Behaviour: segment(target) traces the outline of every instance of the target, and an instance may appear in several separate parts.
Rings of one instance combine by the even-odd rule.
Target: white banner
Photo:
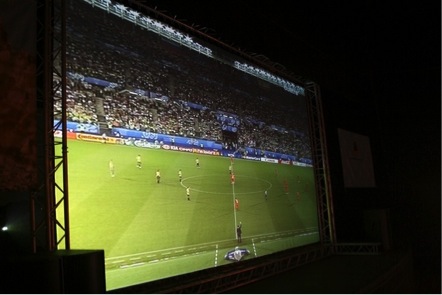
[[[368,137],[340,129],[338,129],[338,133],[340,146],[344,182],[344,186],[350,188],[374,187],[376,186],[375,181],[370,142]]]

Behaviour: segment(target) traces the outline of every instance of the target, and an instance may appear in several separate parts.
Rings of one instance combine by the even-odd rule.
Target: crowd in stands
[[[108,128],[118,127],[181,136],[202,138],[221,142],[228,148],[250,147],[307,158],[311,158],[310,144],[308,137],[308,123],[304,97],[296,97],[281,88],[235,69],[227,62],[205,56],[148,31],[97,8],[92,10],[90,5],[79,0],[79,7],[69,7],[67,26],[67,70],[70,74],[67,83],[67,116],[70,121],[93,124],[105,123]],[[236,132],[225,131],[217,117],[218,110],[239,118]],[[85,77],[90,77],[111,83],[101,85],[85,82]],[[61,105],[55,105],[56,110],[60,110]]]

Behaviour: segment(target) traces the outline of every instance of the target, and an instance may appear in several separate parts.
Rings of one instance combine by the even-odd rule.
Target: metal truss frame
[[[228,274],[213,278],[209,280],[197,281],[197,284],[181,285],[177,288],[162,291],[161,293],[216,293],[227,292],[236,288],[256,282],[261,280],[295,268],[321,259],[329,255],[329,248],[325,247],[316,247],[299,252],[295,255],[291,255],[270,261],[265,261],[259,264],[254,264],[249,267],[227,273]]]
[[[333,245],[332,244],[333,252],[334,254],[339,255],[379,255],[381,252],[382,243],[337,243]]]
[[[254,283],[259,281],[287,271],[322,259],[331,255],[331,248],[320,244],[316,244],[302,249],[296,249],[296,252],[289,251],[242,262],[237,264],[221,266],[215,269],[210,269],[191,274],[179,276],[178,278],[169,278],[158,281],[110,291],[108,293],[126,294],[133,293],[137,294],[146,293],[173,294],[202,293],[220,293],[229,292],[239,287]]]
[[[66,109],[66,63],[65,0],[36,0],[37,6],[37,121],[38,142],[37,147],[39,170],[39,185],[30,195],[32,245],[32,252],[35,253],[40,251],[49,252],[55,251],[64,240],[64,249],[70,249],[69,221],[68,201],[67,152]],[[57,182],[55,174],[58,170],[62,170],[62,182]],[[58,114],[54,108],[55,102],[62,106]],[[54,117],[62,118],[54,125]],[[57,214],[61,214],[62,218],[58,218]]]
[[[336,234],[334,220],[334,216],[332,192],[330,184],[331,183],[328,160],[327,146],[323,113],[320,91],[319,87],[316,83],[308,81],[306,82],[307,108],[311,119],[310,130],[310,135],[312,138],[312,155],[314,171],[316,193],[318,202],[319,226],[321,242],[325,244],[332,245],[336,243]]]
[[[31,195],[32,233],[32,252],[45,251],[56,251],[64,240],[64,249],[70,250],[69,210],[67,144],[66,109],[66,23],[65,0],[36,0],[38,4],[38,26],[37,41],[39,52],[37,68],[38,91],[37,96],[39,133],[39,160],[44,168],[40,173],[41,184]],[[319,86],[312,82],[306,82],[307,106],[311,120],[312,147],[319,217],[320,243],[304,249],[296,249],[283,254],[270,255],[262,260],[245,264],[241,263],[239,268],[230,268],[225,272],[204,276],[171,278],[169,288],[163,280],[156,293],[195,293],[224,292],[274,275],[323,258],[332,254],[334,248],[329,246],[335,244],[335,233],[332,200],[328,167],[324,124]],[[156,282],[122,289],[133,291],[137,288],[151,293]],[[41,219],[37,213],[41,205],[45,210]],[[54,108],[55,104],[61,105],[61,110],[57,112]],[[61,118],[55,125],[54,118]],[[56,179],[55,173],[61,170]]]

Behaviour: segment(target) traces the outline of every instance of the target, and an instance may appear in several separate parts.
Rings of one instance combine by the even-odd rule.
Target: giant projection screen
[[[319,227],[306,98],[302,85],[284,79],[255,65],[244,57],[202,37],[184,32],[142,11],[108,0],[68,0],[67,5],[66,99],[69,175],[70,242],[72,249],[105,249],[106,289],[112,290],[232,264],[319,242]],[[57,101],[55,107],[58,112],[61,107]]]

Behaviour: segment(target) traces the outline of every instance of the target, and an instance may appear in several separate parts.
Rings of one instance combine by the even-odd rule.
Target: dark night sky
[[[390,208],[398,212],[399,228],[392,230],[411,236],[413,246],[417,253],[426,253],[416,258],[426,262],[436,262],[433,266],[440,271],[441,197],[441,142],[441,1],[410,2],[406,1],[298,1],[290,2],[276,1],[262,2],[238,0],[234,1],[199,1],[189,6],[186,1],[169,1],[143,0],[144,4],[184,23],[198,28],[226,44],[248,53],[263,55],[272,62],[283,65],[289,72],[315,82],[320,86],[331,159],[337,151],[336,130],[340,128],[369,136],[372,147],[378,189],[374,191],[354,191],[343,189],[338,177],[332,182],[334,198],[338,207],[377,206]],[[331,174],[337,176],[343,170],[331,160]]]

